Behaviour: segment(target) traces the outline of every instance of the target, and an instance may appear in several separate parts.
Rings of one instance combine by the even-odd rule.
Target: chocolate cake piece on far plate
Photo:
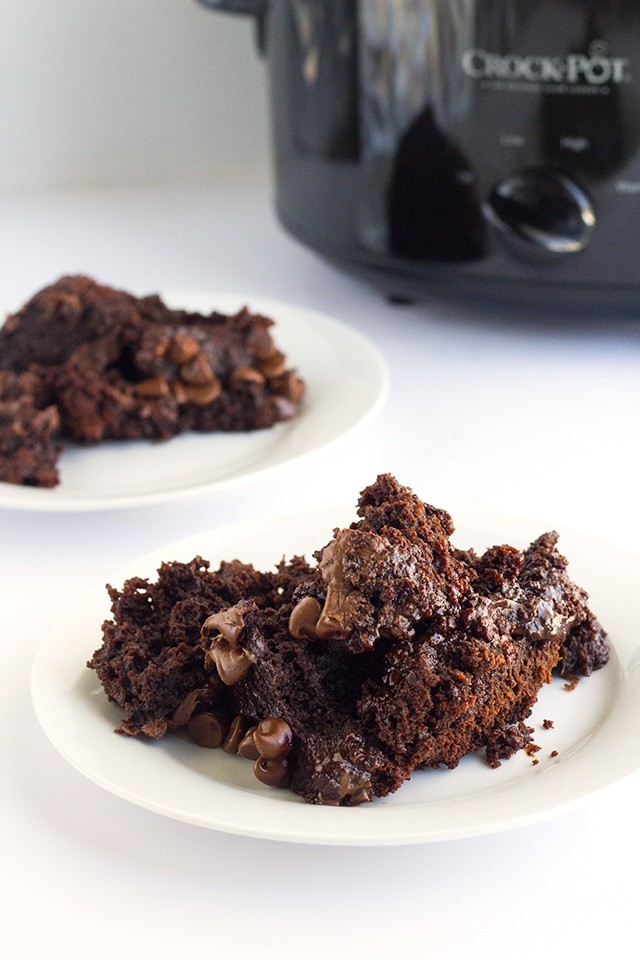
[[[272,338],[273,321],[244,307],[229,316],[215,311],[205,314],[169,307],[156,295],[141,297],[100,284],[85,276],[66,276],[37,293],[0,328],[0,369],[17,373],[32,372],[42,379],[57,413],[60,439],[88,445],[104,440],[141,439],[166,440],[184,431],[213,432],[251,431],[270,427],[297,414],[306,388]]]

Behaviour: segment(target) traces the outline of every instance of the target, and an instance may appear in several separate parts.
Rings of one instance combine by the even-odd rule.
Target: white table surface
[[[161,506],[81,515],[0,511],[2,592],[0,641],[3,658],[0,819],[2,862],[0,944],[12,948],[11,956],[43,955],[57,945],[70,957],[174,957],[194,953],[222,957],[605,956],[628,955],[637,939],[640,776],[635,774],[568,815],[491,836],[420,846],[370,848],[316,847],[229,836],[160,817],[104,792],[69,766],[54,750],[36,723],[29,696],[30,667],[43,636],[76,596],[140,554],[230,520],[349,501],[380,472],[390,471],[431,503],[536,515],[547,526],[570,525],[636,550],[640,540],[638,501],[640,385],[640,320],[602,315],[586,322],[549,311],[526,319],[488,308],[445,305],[391,306],[378,292],[330,267],[284,234],[272,215],[268,184],[118,189],[95,193],[23,196],[0,201],[2,301],[11,308],[64,272],[82,272],[141,294],[165,289],[212,290],[291,301],[332,314],[368,335],[384,351],[391,373],[391,397],[377,421],[352,443],[310,467],[293,467],[280,477],[218,495]]]

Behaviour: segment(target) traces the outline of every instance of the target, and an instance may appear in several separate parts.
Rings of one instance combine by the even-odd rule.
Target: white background
[[[392,374],[389,403],[375,424],[361,438],[315,465],[236,492],[165,506],[83,516],[0,512],[0,634],[4,680],[0,708],[0,856],[0,948],[5,956],[44,956],[57,949],[72,957],[215,955],[221,957],[594,957],[634,955],[637,935],[640,782],[637,775],[569,815],[498,835],[421,847],[335,850],[230,837],[162,819],[106,794],[75,772],[51,747],[36,724],[29,699],[29,673],[39,642],[75,597],[142,553],[221,522],[354,500],[360,488],[388,469],[432,503],[536,515],[545,526],[569,524],[635,549],[640,541],[638,505],[640,384],[640,328],[635,317],[620,318],[607,311],[587,321],[550,310],[526,318],[488,306],[433,303],[393,308],[375,291],[335,271],[284,234],[272,213],[264,75],[249,23],[208,12],[189,0],[29,0],[0,0],[0,277],[2,301],[12,307],[61,273],[83,271],[138,293],[167,289],[202,289],[278,298],[326,311],[368,335],[384,352]]]
[[[34,186],[69,186],[178,180],[198,181],[216,174],[235,177],[262,170],[267,162],[267,127],[264,65],[256,55],[253,31],[249,19],[215,12],[193,0],[23,0],[0,0],[0,189],[11,190]]]

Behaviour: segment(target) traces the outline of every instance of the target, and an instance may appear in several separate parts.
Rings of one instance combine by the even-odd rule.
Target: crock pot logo
[[[610,57],[605,42],[593,41],[586,54],[573,53],[565,56],[555,56],[500,54],[475,48],[465,51],[462,57],[462,67],[466,75],[474,79],[504,81],[512,81],[539,84],[561,84],[598,86],[627,83],[632,80],[629,58]]]

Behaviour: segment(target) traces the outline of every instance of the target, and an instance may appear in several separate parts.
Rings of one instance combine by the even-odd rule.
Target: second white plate
[[[32,698],[39,722],[56,748],[78,770],[105,789],[137,805],[166,816],[226,832],[281,840],[325,844],[395,844],[436,841],[492,832],[536,821],[567,809],[640,768],[640,642],[637,635],[635,601],[640,574],[640,557],[575,532],[561,530],[560,549],[570,558],[570,575],[590,592],[592,608],[608,630],[613,650],[609,664],[569,692],[561,679],[544,688],[530,720],[539,748],[535,763],[522,751],[493,771],[478,755],[467,756],[454,771],[421,771],[391,797],[354,808],[332,808],[307,805],[291,793],[262,786],[252,774],[252,764],[218,750],[203,750],[177,734],[156,742],[114,735],[113,730],[121,719],[118,709],[109,704],[96,678],[84,665],[101,641],[100,625],[109,614],[108,598],[102,585],[79,600],[52,630],[40,649],[32,671]],[[332,511],[228,526],[175,543],[134,562],[110,580],[116,586],[132,575],[153,577],[162,560],[190,560],[199,553],[215,563],[237,557],[267,570],[284,554],[310,553],[329,539],[334,526],[353,520],[353,510]],[[499,516],[453,514],[458,527],[454,540],[457,546],[483,548],[494,543],[527,544],[544,529],[536,522]],[[546,729],[543,720],[553,720],[553,729]]]
[[[165,442],[109,442],[93,447],[66,447],[60,459],[61,484],[52,490],[0,483],[0,507],[44,511],[86,511],[138,506],[178,500],[201,492],[215,493],[278,470],[304,458],[316,456],[361,431],[377,415],[387,397],[389,380],[386,364],[378,349],[363,335],[334,318],[290,303],[228,295],[175,293],[162,295],[168,305],[205,313],[215,310],[230,314],[245,305],[275,320],[274,337],[290,364],[306,382],[307,390],[300,413],[293,419],[267,430],[246,433],[184,434]]]

